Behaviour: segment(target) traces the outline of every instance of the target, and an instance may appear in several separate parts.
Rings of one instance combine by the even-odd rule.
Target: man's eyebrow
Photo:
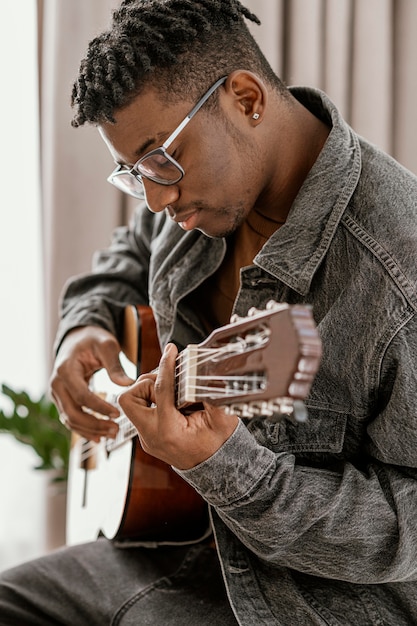
[[[160,132],[162,133],[158,133],[155,137],[151,138],[149,138],[145,141],[139,147],[135,152],[135,156],[139,158],[146,152],[148,148],[154,144],[158,143],[157,147],[159,147],[163,142],[163,138],[167,136],[169,134],[165,132]]]

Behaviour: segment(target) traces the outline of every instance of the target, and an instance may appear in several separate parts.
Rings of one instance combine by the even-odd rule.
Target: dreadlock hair
[[[128,105],[146,86],[151,85],[171,103],[186,99],[197,100],[215,80],[237,69],[246,69],[256,73],[284,94],[286,88],[274,73],[249,31],[244,18],[260,25],[260,20],[237,0],[124,0],[113,14],[111,27],[89,43],[86,57],[81,63],[78,77],[73,87],[71,104],[76,111],[72,123],[75,128],[87,122],[98,124],[105,122],[114,122],[114,111]],[[207,107],[216,107],[216,98],[211,97]]]

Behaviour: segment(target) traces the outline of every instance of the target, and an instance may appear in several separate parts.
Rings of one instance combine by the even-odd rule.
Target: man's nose
[[[145,199],[149,209],[154,213],[158,213],[164,210],[167,206],[176,202],[179,197],[179,189],[177,184],[169,185],[162,185],[144,178],[142,182],[145,192]]]

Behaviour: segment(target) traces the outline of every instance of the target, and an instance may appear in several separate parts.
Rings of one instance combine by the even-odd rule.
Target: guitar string
[[[254,347],[248,347],[248,337],[257,337],[254,346],[260,347],[268,340],[270,332],[265,325],[257,335],[247,335],[245,339],[237,336],[235,341],[216,348],[206,348],[198,347],[195,355],[189,356],[190,350],[181,352],[176,359],[175,376],[178,377],[188,370],[202,365],[213,360],[213,353],[219,358],[225,355],[229,357],[234,354],[240,355],[250,351]],[[122,414],[115,420],[119,427],[118,433],[114,439],[105,439],[105,448],[109,451],[135,435],[137,431],[126,415]],[[187,384],[187,390],[200,393],[210,392],[210,398],[217,399],[223,397],[229,399],[241,395],[242,389],[232,390],[219,387],[206,386],[193,384]],[[244,388],[246,383],[253,383],[256,378],[252,375],[247,377],[229,376],[198,376],[201,381],[208,380],[212,381],[219,380],[223,382],[234,382],[239,381]],[[83,450],[80,458],[81,462],[86,462],[95,452],[98,444],[85,439],[82,446]],[[196,402],[202,398],[197,397]],[[155,373],[159,370],[155,369]]]
[[[177,357],[176,360],[175,375],[179,376],[183,374],[185,370],[206,364],[213,361],[213,354],[217,355],[219,360],[223,356],[231,357],[234,354],[242,355],[253,350],[255,348],[261,348],[268,342],[270,334],[270,329],[265,324],[257,334],[249,334],[244,338],[236,336],[236,342],[230,342],[221,346],[213,348],[204,348],[196,345],[197,353],[189,357],[189,348],[184,349]],[[257,340],[248,346],[248,338],[252,338]],[[159,367],[148,373],[157,374]]]
[[[235,342],[230,342],[219,348],[207,348],[197,347],[197,354],[192,356],[187,355],[187,359],[185,361],[184,352],[180,353],[176,359],[175,376],[181,376],[185,370],[205,363],[213,360],[213,354],[230,356],[233,354],[243,354],[252,350],[263,346],[269,339],[271,332],[270,328],[264,323],[256,335],[252,333],[248,334],[244,338],[237,336]],[[106,439],[105,448],[108,452],[128,439],[132,438],[137,434],[137,430],[126,416],[123,414],[115,420],[120,428],[114,440]],[[102,445],[83,439],[83,453],[81,453],[81,462],[85,461],[96,452],[97,447]],[[213,388],[194,385],[193,390],[213,392]],[[231,398],[230,389],[227,394],[220,388],[224,397]],[[238,377],[228,377],[229,381],[234,379],[242,382],[242,378]],[[213,380],[213,377],[199,377],[203,380]],[[253,344],[249,344],[248,340],[253,337],[254,341]],[[246,380],[253,381],[253,376],[248,376]],[[221,377],[222,381],[226,380],[226,377]],[[156,373],[159,369],[156,369],[152,371]],[[240,395],[237,391],[235,395]],[[205,355],[203,359],[201,355]]]
[[[184,355],[185,350],[178,356],[176,360],[175,375],[177,378],[184,375],[184,373],[196,367],[200,367],[208,362],[213,362],[213,354],[219,355],[219,353],[224,353],[229,357],[235,354],[243,355],[246,352],[250,352],[250,349],[244,350],[240,350],[232,349],[226,346],[219,348],[211,348],[199,349],[199,353],[190,357],[188,354]],[[218,376],[218,380],[234,380],[230,377]],[[150,372],[153,373],[158,373],[158,367]],[[214,380],[217,377],[209,376],[206,378]],[[258,343],[256,347],[262,347],[263,343]],[[200,376],[198,377],[204,379],[204,377]],[[202,354],[205,355],[202,359]],[[236,377],[240,379],[242,377]]]
[[[261,348],[269,341],[270,333],[270,328],[265,326],[256,334],[247,335],[245,338],[237,337],[235,342],[230,342],[222,346],[215,348],[205,348],[197,347],[197,354],[193,356],[189,357],[189,349],[186,349],[178,355],[177,360],[176,372],[183,373],[181,366],[185,363],[193,368],[196,364],[201,365],[213,360],[213,354],[220,355],[219,359],[223,356],[231,357],[234,354],[242,355],[253,350],[255,348]],[[253,344],[248,344],[248,338],[253,337]]]
[[[200,366],[213,361],[213,354],[219,355],[220,352],[222,357],[223,355],[230,357],[234,354],[243,355],[246,351],[227,348],[223,347],[219,348],[206,348],[204,349],[198,348],[198,354],[190,356],[187,348],[176,357],[175,376],[180,376],[189,369]],[[144,374],[157,374],[160,368],[156,368]],[[201,354],[205,354],[204,358],[202,358]]]
[[[225,389],[221,387],[206,386],[197,384],[189,385],[188,389],[194,392],[198,392],[195,402],[207,397],[208,392],[212,399],[224,398],[230,400],[237,396],[241,396],[244,390],[246,394],[252,390],[245,388],[246,383],[250,386],[264,381],[264,377],[256,375],[242,377],[236,376],[229,376],[217,377],[219,380],[229,382],[240,382],[241,387],[238,389]],[[128,440],[136,436],[137,430],[125,414],[121,414],[115,421],[119,427],[118,433],[114,439],[104,439],[104,449],[109,452]],[[85,439],[82,444],[82,451],[80,455],[80,463],[85,462],[96,453],[98,444],[95,442]],[[213,381],[217,379],[210,376],[200,376],[198,379],[202,381],[207,380]],[[260,388],[256,386],[255,391]],[[197,396],[200,392],[201,397]]]

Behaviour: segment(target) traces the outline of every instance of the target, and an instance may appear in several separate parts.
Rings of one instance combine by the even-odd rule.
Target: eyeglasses
[[[155,149],[149,152],[139,159],[132,168],[119,164],[108,178],[108,181],[122,191],[136,198],[144,199],[144,191],[142,179],[145,178],[162,185],[171,185],[175,184],[181,180],[185,174],[184,170],[178,162],[171,156],[166,151],[180,133],[205,103],[215,90],[226,81],[227,76],[224,76],[213,84],[197,103],[190,112],[167,139],[162,146]]]

